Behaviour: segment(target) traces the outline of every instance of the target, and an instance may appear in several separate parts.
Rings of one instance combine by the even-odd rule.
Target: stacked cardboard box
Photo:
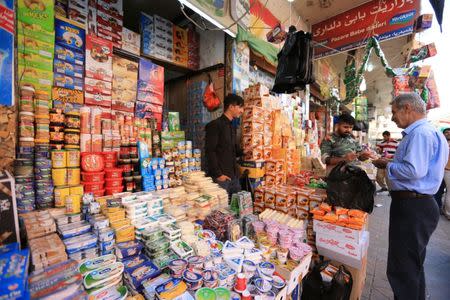
[[[112,109],[122,111],[134,113],[134,105],[136,100],[137,90],[138,67],[138,63],[115,55],[113,57],[113,71],[112,94]]]
[[[188,31],[180,27],[174,25],[173,28],[173,60],[175,64],[178,64],[184,66],[188,66]]]
[[[152,118],[156,119],[158,129],[161,130],[162,124],[162,107],[164,103],[164,68],[155,64],[148,60],[142,58],[139,62],[139,70],[138,85],[136,109],[135,110],[136,117],[143,118]]]

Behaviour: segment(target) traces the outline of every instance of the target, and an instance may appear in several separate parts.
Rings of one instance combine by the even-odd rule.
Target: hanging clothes
[[[282,49],[278,54],[278,64],[275,81],[272,91],[276,93],[292,93],[299,90],[304,90],[306,85],[314,82],[313,71],[313,47],[310,33],[306,33],[303,31],[297,31],[295,26],[290,26],[285,43]]]

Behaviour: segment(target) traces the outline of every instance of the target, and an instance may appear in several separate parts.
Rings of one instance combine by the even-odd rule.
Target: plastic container
[[[52,169],[52,174],[53,182],[55,186],[63,186],[67,185],[67,169],[63,168],[61,169]]]
[[[54,168],[65,168],[67,165],[67,154],[65,150],[55,150],[51,152],[52,166]]]
[[[117,187],[105,188],[105,194],[108,195],[112,195],[116,193],[119,193],[123,191],[123,186],[119,186],[121,187]]]
[[[80,167],[80,151],[76,150],[70,150],[66,152],[67,160],[67,167]]]
[[[69,186],[73,186],[81,184],[80,183],[80,168],[67,168],[67,183]]]
[[[98,191],[103,190],[104,186],[104,181],[100,181],[102,182],[82,182],[82,184],[84,187],[84,191],[85,193],[89,193]]]
[[[96,172],[103,171],[104,167],[104,160],[102,155],[98,153],[92,152],[94,153],[81,153],[81,166],[83,171],[88,172]]]
[[[105,161],[117,161],[117,152],[111,151],[113,152],[102,152],[102,154],[104,158]]]
[[[116,178],[108,179],[109,178],[105,179],[105,187],[107,188],[122,187],[122,178]]]
[[[104,164],[105,165],[105,169],[109,169],[117,167],[116,166],[116,161],[105,161]]]
[[[105,168],[104,173],[105,171],[105,177],[108,179],[118,178],[122,178],[122,174],[123,170],[122,168]]]
[[[104,180],[105,172],[101,171],[103,172],[82,172],[81,174],[83,182],[99,182]]]

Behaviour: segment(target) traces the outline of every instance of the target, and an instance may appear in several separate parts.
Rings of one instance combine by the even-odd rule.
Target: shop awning
[[[237,42],[247,42],[251,50],[260,54],[264,57],[266,61],[276,67],[278,60],[277,55],[279,51],[278,49],[268,42],[262,40],[254,36],[249,32],[238,26],[238,33],[236,39]]]

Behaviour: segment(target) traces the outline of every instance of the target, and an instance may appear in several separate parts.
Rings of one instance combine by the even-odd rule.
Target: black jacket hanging
[[[311,83],[314,81],[313,74],[312,57],[313,59],[313,48],[311,40],[311,34],[300,31],[297,32],[295,26],[290,26],[285,43],[278,55],[278,64],[275,81],[272,91],[276,93],[292,93],[298,90],[304,90],[306,85]]]

